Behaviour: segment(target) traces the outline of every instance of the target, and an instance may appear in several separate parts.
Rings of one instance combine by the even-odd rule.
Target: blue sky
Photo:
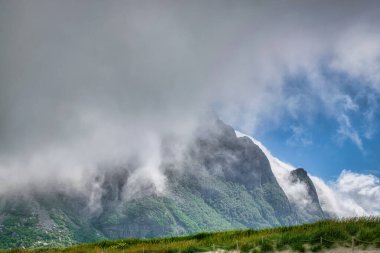
[[[379,177],[380,171],[380,157],[377,152],[380,148],[380,138],[378,122],[380,122],[380,115],[378,106],[380,99],[376,92],[364,84],[364,80],[360,78],[353,78],[343,73],[324,70],[321,72],[328,85],[339,87],[339,96],[347,96],[345,100],[335,103],[334,113],[328,112],[320,96],[314,93],[310,86],[310,80],[306,74],[297,74],[286,79],[284,86],[284,93],[293,96],[302,97],[300,104],[300,110],[295,113],[284,112],[279,123],[273,124],[268,123],[260,130],[255,133],[255,137],[264,143],[277,157],[298,167],[303,167],[313,174],[328,180],[335,180],[340,174],[342,170],[348,170],[365,174],[373,174]],[[338,115],[344,115],[350,124],[349,132],[342,132],[342,123]],[[332,99],[337,94],[330,94]],[[349,100],[350,106],[346,106]]]

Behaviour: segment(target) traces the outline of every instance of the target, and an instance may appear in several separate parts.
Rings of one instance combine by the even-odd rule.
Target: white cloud
[[[323,210],[338,217],[351,217],[376,215],[380,215],[380,179],[373,175],[369,175],[351,172],[344,169],[336,181],[326,182],[321,178],[308,174],[316,188],[321,206]],[[266,155],[271,165],[272,170],[278,182],[288,197],[290,201],[301,205],[306,205],[309,201],[308,196],[305,194],[306,190],[305,185],[292,183],[289,179],[290,172],[296,168],[292,165],[284,162],[273,156],[267,148],[260,142],[249,136],[236,131],[237,136],[247,136],[255,142],[263,151]]]
[[[348,28],[346,32],[343,33],[340,39],[336,42],[334,53],[334,57],[331,63],[331,67],[336,70],[346,73],[355,78],[364,79],[370,85],[380,90],[380,36],[376,28],[360,23]]]
[[[287,140],[286,143],[291,146],[308,146],[312,144],[312,137],[310,132],[302,126],[298,126],[294,125],[290,127],[292,134]]]
[[[149,137],[152,132],[160,138],[167,133],[191,135],[200,113],[214,104],[223,120],[250,133],[261,127],[278,126],[284,114],[289,113],[294,116],[319,112],[330,116],[333,121],[341,114],[356,110],[355,101],[337,86],[322,77],[321,66],[357,78],[363,78],[371,84],[365,84],[379,90],[379,26],[378,15],[380,6],[377,1],[354,1],[343,5],[338,1],[264,1],[186,1],[54,1],[37,0],[33,1],[0,1],[0,180],[5,181],[0,187],[0,192],[20,184],[21,188],[29,181],[48,181],[54,178],[76,179],[103,161],[124,161],[129,155],[138,153],[144,161],[151,158],[144,148],[151,144]],[[311,97],[300,94],[285,94],[286,77],[305,72],[311,84],[305,84],[315,103],[309,103]],[[342,119],[342,134],[361,147],[362,134]],[[156,164],[161,159],[153,159],[152,164]]]
[[[364,151],[362,140],[359,135],[357,131],[352,127],[351,122],[348,116],[344,114],[343,114],[338,117],[339,127],[337,131],[338,135],[338,142],[341,143],[345,140],[348,139],[352,141],[361,151]]]
[[[320,178],[314,176],[310,176],[316,188],[320,201],[323,210],[329,213],[338,217],[352,217],[369,215],[376,213],[371,213],[370,210],[366,210],[365,207],[361,206],[357,204],[353,201],[352,196],[348,196],[342,195],[339,191],[335,186],[335,182],[326,182]]]
[[[349,171],[343,170],[338,179],[334,183],[334,188],[341,194],[343,199],[347,199],[351,201],[357,205],[361,207],[366,211],[366,215],[380,215],[380,179],[373,175],[368,175],[356,173]]]
[[[249,137],[255,144],[259,146],[269,160],[272,170],[279,184],[284,191],[288,198],[291,202],[301,206],[301,207],[305,207],[311,201],[307,193],[306,185],[300,182],[295,182],[297,183],[292,182],[290,176],[290,172],[297,168],[291,165],[280,160],[272,155],[271,153],[263,144],[252,137],[242,133],[236,130],[237,137],[245,136]]]

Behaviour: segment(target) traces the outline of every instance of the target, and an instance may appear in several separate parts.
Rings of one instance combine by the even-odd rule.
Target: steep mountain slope
[[[136,163],[99,170],[90,182],[97,189],[96,194],[72,193],[57,190],[43,191],[33,191],[19,195],[0,197],[0,247],[40,246],[45,245],[65,245],[78,242],[98,240],[104,238],[139,237],[157,237],[173,235],[181,235],[203,231],[214,231],[237,228],[260,228],[296,224],[313,221],[324,217],[312,187],[308,193],[312,196],[316,210],[311,216],[301,210],[290,201],[276,180],[267,157],[259,147],[249,137],[237,137],[233,128],[216,119],[211,119],[208,123],[200,127],[191,141],[186,144],[180,159],[176,159],[178,139],[169,138],[162,143],[162,159],[160,171],[164,173],[166,180],[165,192],[157,192],[149,181],[137,190],[126,187],[128,181],[132,180],[131,173]],[[294,172],[294,180],[310,183],[302,173]],[[127,191],[135,191],[139,194],[129,195]]]
[[[121,203],[111,211],[104,212],[97,218],[96,227],[108,237],[152,237],[183,234],[204,231],[212,231],[224,229],[253,227],[257,228],[286,225],[302,222],[294,213],[286,196],[278,184],[272,172],[268,161],[263,152],[248,138],[237,138],[232,128],[218,120],[204,128],[199,129],[197,138],[190,144],[184,158],[180,162],[172,161],[170,157],[165,157],[164,170],[168,179],[168,194],[164,196],[151,195]],[[107,185],[115,183],[106,182]]]
[[[305,170],[301,168],[299,168],[290,172],[290,179],[292,183],[297,184],[301,184],[307,188],[305,193],[307,202],[302,205],[293,205],[297,210],[298,215],[304,220],[310,221],[314,221],[318,220],[322,218],[327,218],[321,207],[316,189],[312,181]]]
[[[4,196],[0,198],[0,248],[19,247],[39,247],[51,245],[62,246],[80,242],[86,242],[104,239],[106,238],[90,224],[86,216],[86,206],[85,199],[80,197],[71,197],[65,193],[55,192],[52,194],[33,191],[33,192]]]
[[[313,182],[306,171],[302,168],[297,169],[293,166],[284,162],[273,156],[267,148],[263,144],[251,137],[240,132],[236,131],[237,136],[250,138],[264,153],[268,159],[272,170],[279,184],[284,191],[297,215],[303,222],[311,222],[319,220],[322,218],[334,217],[322,210],[316,188]]]

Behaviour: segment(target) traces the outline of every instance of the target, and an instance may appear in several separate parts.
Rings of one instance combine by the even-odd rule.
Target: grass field
[[[52,249],[47,248],[29,249],[16,249],[0,251],[1,253],[20,252],[53,252],[72,253],[76,252],[89,253],[169,253],[175,253],[179,252],[186,253],[203,252],[219,250],[238,250],[243,253],[284,251],[303,252],[319,252],[336,248],[353,248],[359,250],[371,249],[380,252],[380,217],[372,217],[370,218],[361,218],[338,220],[327,220],[305,225],[285,227],[261,230],[248,230],[230,231],[211,233],[202,233],[190,236],[176,237],[153,239],[125,239],[110,241],[104,241],[93,243],[78,245],[66,248]]]

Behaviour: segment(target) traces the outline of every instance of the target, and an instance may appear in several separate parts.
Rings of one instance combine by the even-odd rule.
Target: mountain
[[[321,207],[316,189],[312,181],[303,168],[299,168],[290,172],[290,179],[293,184],[301,184],[306,187],[305,196],[305,203],[302,205],[294,205],[294,207],[297,211],[298,215],[304,220],[311,221],[316,221],[322,218],[328,218],[327,214],[324,213]]]
[[[90,193],[54,189],[44,190],[37,187],[22,193],[0,196],[0,248],[19,247],[59,246],[82,242],[129,237],[157,237],[189,234],[204,231],[216,231],[241,228],[262,228],[298,224],[314,221],[325,217],[320,205],[314,185],[304,170],[297,170],[291,173],[294,184],[302,183],[308,186],[307,194],[310,201],[311,212],[289,198],[274,175],[268,158],[260,147],[247,137],[237,137],[234,129],[215,118],[211,118],[208,122],[197,129],[192,139],[184,144],[175,138],[168,138],[163,141],[162,146],[160,170],[165,177],[165,186],[163,191],[156,190],[158,186],[148,181],[131,184],[136,179],[132,176],[139,162],[133,161],[125,165],[99,169],[94,176],[89,176],[89,184]],[[179,150],[178,145],[182,146],[180,159],[178,159]]]

